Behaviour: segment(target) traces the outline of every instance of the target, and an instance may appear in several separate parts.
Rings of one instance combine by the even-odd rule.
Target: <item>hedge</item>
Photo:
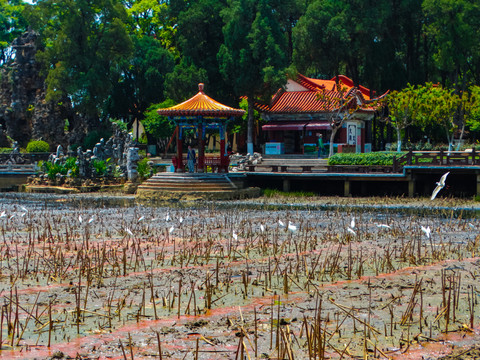
[[[399,156],[405,153],[391,152],[372,152],[370,153],[338,153],[329,158],[328,165],[366,165],[364,166],[379,165],[388,166],[393,165],[393,160],[394,156]]]

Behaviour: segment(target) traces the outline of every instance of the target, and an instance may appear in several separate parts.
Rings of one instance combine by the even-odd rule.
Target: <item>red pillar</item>
[[[181,129],[178,125],[177,127],[177,136],[176,140],[177,144],[177,168],[176,172],[184,172],[183,158],[182,139],[181,133]]]
[[[200,174],[201,173],[205,172],[205,140],[203,132],[203,125],[201,124],[199,125],[198,126],[199,146],[198,153],[198,163],[197,170]]]

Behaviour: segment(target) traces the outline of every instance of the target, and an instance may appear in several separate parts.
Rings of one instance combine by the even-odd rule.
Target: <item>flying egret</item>
[[[421,229],[425,234],[427,238],[430,238],[431,230],[429,226],[426,227],[422,226],[421,225]]]
[[[138,223],[144,220],[145,218],[145,216],[141,216],[137,221]]]
[[[378,228],[391,229],[391,226],[390,226],[386,224],[376,224],[376,225]]]
[[[4,211],[2,211],[1,215],[0,213],[0,218],[3,218],[7,216],[6,212]]]
[[[20,207],[24,212],[28,213],[28,211],[24,206],[20,206]]]
[[[445,182],[449,172],[443,174],[439,182],[436,182],[437,185],[433,192],[431,196],[431,200],[434,200],[437,195],[439,191],[445,187]]]
[[[285,227],[285,224],[280,220],[278,220],[278,222],[281,227]]]
[[[293,232],[297,230],[297,226],[293,225],[289,220],[288,225],[288,230],[289,230]]]
[[[125,231],[131,236],[133,236],[134,235],[132,231],[127,227],[126,229],[125,227]]]
[[[348,232],[355,236],[356,234],[356,232],[352,229],[349,227],[347,229]]]
[[[95,219],[95,217],[93,216],[89,219],[88,224],[91,224]]]

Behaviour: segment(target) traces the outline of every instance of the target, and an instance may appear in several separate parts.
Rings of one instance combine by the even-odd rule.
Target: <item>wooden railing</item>
[[[398,157],[395,156],[393,160],[393,172],[402,172],[404,166],[410,166],[414,165],[421,166],[421,165],[428,166],[446,166],[461,165],[465,166],[470,165],[480,165],[480,154],[474,148],[466,151],[453,151],[449,152],[441,150],[439,151],[411,151]]]
[[[207,172],[207,166],[211,168],[212,172],[224,172],[228,172],[229,161],[230,161],[229,157],[225,157],[223,166],[222,164],[220,156],[206,156],[204,159],[204,164],[205,168],[204,171]],[[177,157],[173,155],[172,159],[172,163],[174,166],[176,172],[177,169]],[[183,168],[188,170],[187,167],[187,158],[183,156],[182,160],[183,164]],[[195,171],[197,171],[198,161],[198,157],[195,166]]]

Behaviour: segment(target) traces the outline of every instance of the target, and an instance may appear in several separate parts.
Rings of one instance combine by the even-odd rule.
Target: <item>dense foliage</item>
[[[393,157],[400,155],[395,152],[374,152],[365,154],[359,153],[337,153],[330,157],[328,161],[328,165],[378,165],[389,166],[393,164]]]
[[[48,143],[42,140],[32,140],[34,141],[30,141],[27,145],[26,150],[28,153],[47,152],[51,151],[50,150],[50,147]]]
[[[248,143],[252,142],[254,124],[252,106],[253,100],[267,100],[285,81],[287,73],[293,75],[298,71],[309,77],[331,78],[340,73],[351,77],[356,84],[362,84],[381,93],[429,83],[437,84],[463,101],[473,96],[472,86],[480,84],[480,2],[472,0],[382,0],[371,2],[356,0],[176,0],[164,1],[136,0],[71,0],[60,2],[40,0],[29,3],[18,0],[0,0],[0,66],[8,66],[8,60],[12,58],[12,40],[29,27],[39,33],[40,51],[37,57],[43,67],[48,100],[54,102],[67,94],[78,113],[82,114],[89,130],[94,129],[111,117],[130,124],[135,120],[151,116],[151,106],[168,100],[181,101],[195,94],[197,82],[204,82],[207,94],[228,105],[238,106],[239,96],[248,95],[250,115],[247,119]],[[434,119],[419,125],[432,138],[448,135],[449,144],[455,131],[463,131],[472,138],[478,130],[478,107],[459,106],[453,119]],[[398,137],[404,137],[417,120],[405,117],[403,104],[396,108],[391,101],[393,115],[390,122],[397,130]],[[156,125],[146,130],[152,134],[159,131]],[[171,134],[172,129],[167,126],[166,131]]]

